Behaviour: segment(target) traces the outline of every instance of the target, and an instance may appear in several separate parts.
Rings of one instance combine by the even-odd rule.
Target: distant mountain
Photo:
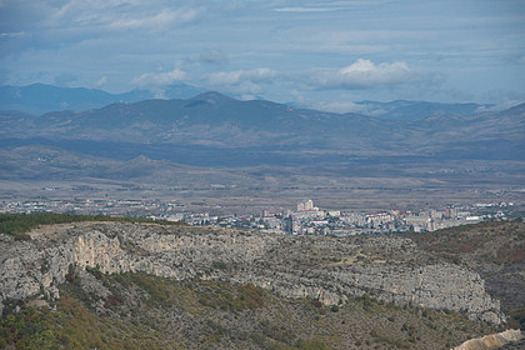
[[[381,122],[369,117],[352,114],[341,115],[309,110],[297,110],[289,106],[266,101],[239,101],[215,92],[208,92],[186,100],[148,100],[130,104],[118,103],[82,112],[63,111],[44,114],[34,118],[25,125],[17,122],[3,130],[6,134],[0,136],[21,138],[36,137],[58,140],[75,140],[124,143],[197,145],[219,147],[265,147],[273,146],[306,147],[326,147],[357,148],[361,150],[370,150],[382,146],[381,135],[385,141],[388,135],[397,129],[396,124]]]
[[[181,83],[179,84],[173,84],[168,86],[165,90],[165,99],[187,99],[206,92],[206,90],[201,88],[196,87],[188,84]]]
[[[110,188],[117,195],[127,195],[130,189],[165,186],[188,197],[213,194],[225,200],[220,204],[229,205],[228,196],[254,197],[270,192],[277,198],[288,198],[297,191],[305,194],[327,192],[326,201],[333,201],[334,196],[344,201],[366,188],[409,196],[435,194],[444,190],[463,191],[470,186],[515,186],[524,183],[525,155],[525,104],[500,112],[488,112],[467,116],[440,115],[412,121],[389,121],[356,114],[337,114],[298,109],[285,105],[263,100],[240,101],[212,91],[188,99],[148,100],[132,103],[113,103],[101,108],[82,111],[58,111],[37,116],[14,111],[0,113],[0,183],[7,192],[20,191],[29,185],[44,189],[49,181],[70,197],[66,183],[96,184],[99,192]],[[220,184],[228,189],[218,194],[212,184]],[[374,199],[371,203],[383,207]]]
[[[43,84],[33,84],[26,86],[0,86],[0,111],[18,111],[38,115],[48,112],[69,110],[78,111],[100,108],[113,103],[133,103],[155,98],[156,96],[149,90],[134,90],[126,93],[112,94],[102,90],[94,89],[61,87]],[[380,120],[399,121],[410,121],[426,119],[430,117],[473,116],[494,106],[489,104],[461,103],[455,103],[451,104],[420,101],[397,100],[389,102],[364,101],[356,102],[359,109],[359,114],[369,116]],[[181,83],[171,85],[165,88],[162,99],[190,99],[194,97],[203,98],[199,95],[207,92],[201,88]],[[269,103],[261,99],[256,100]]]
[[[19,110],[27,113],[38,114],[51,111],[66,110],[84,110],[101,107],[108,104],[120,101],[127,102],[137,101],[142,99],[151,98],[151,93],[144,91],[135,91],[125,94],[114,95],[101,90],[81,88],[67,88],[41,84],[32,84],[32,85],[20,87],[12,86],[0,86],[0,108],[3,110]]]
[[[456,103],[452,104],[418,101],[397,100],[385,103],[372,101],[364,101],[355,103],[362,108],[361,113],[375,117],[384,120],[409,121],[424,119],[430,117],[449,116],[470,116],[475,115],[493,106],[489,104],[461,103]]]
[[[42,84],[33,84],[26,86],[0,86],[0,110],[16,110],[33,114],[41,114],[46,112],[66,110],[73,110],[78,111],[99,108],[112,103],[123,102],[128,103],[137,102],[142,100],[154,98],[154,95],[150,91],[142,90],[134,90],[126,93],[118,94],[111,94],[102,90],[81,88],[57,87],[57,86]],[[186,84],[176,84],[166,87],[166,98],[188,98],[203,92],[203,90],[197,88]]]
[[[309,110],[296,109],[290,106],[262,100],[240,101],[215,92],[208,92],[188,99],[149,100],[133,103],[114,103],[101,108],[77,112],[62,111],[33,116],[12,112],[0,114],[0,146],[8,147],[36,144],[42,144],[99,157],[127,160],[143,155],[156,160],[164,159],[184,164],[214,166],[296,165],[319,164],[340,164],[356,158],[368,158],[377,162],[386,157],[410,157],[439,159],[525,160],[525,142],[524,105],[500,112],[488,112],[471,115],[441,114],[414,121],[389,121],[356,114],[338,114]]]
[[[68,150],[68,146],[60,147],[36,144],[4,147],[0,147],[0,158],[3,162],[0,166],[0,179],[14,181],[72,181],[80,179],[95,178],[100,182],[111,181],[116,181],[120,183],[131,182],[144,182],[168,185],[189,186],[194,183],[196,178],[205,183],[221,182],[226,183],[233,181],[240,182],[243,176],[231,171],[220,172],[178,164],[162,160],[153,160],[143,155],[127,160],[96,157]]]

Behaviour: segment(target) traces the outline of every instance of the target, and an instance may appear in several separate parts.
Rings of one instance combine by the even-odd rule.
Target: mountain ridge
[[[418,200],[428,202],[427,195],[445,201],[444,189],[448,198],[457,198],[457,193],[478,198],[480,192],[465,192],[473,190],[502,189],[519,197],[515,189],[524,183],[525,165],[525,109],[523,104],[502,112],[485,112],[472,116],[437,116],[415,121],[386,121],[357,114],[338,114],[301,109],[268,101],[240,101],[211,91],[188,99],[148,100],[135,103],[119,103],[85,111],[61,111],[35,116],[13,112],[0,112],[0,152],[5,160],[0,165],[0,178],[6,181],[6,193],[20,193],[19,189],[27,187],[19,181],[29,180],[36,191],[46,196],[51,194],[40,190],[47,187],[46,181],[63,181],[55,187],[74,189],[74,181],[93,184],[100,190],[112,188],[116,196],[131,194],[126,188],[145,188],[144,184],[169,187],[156,194],[162,197],[168,188],[183,188],[198,191],[193,192],[173,190],[172,195],[194,196],[216,194],[227,207],[227,195],[257,197],[271,192],[276,206],[280,205],[282,189],[297,189],[302,197],[325,193],[327,201],[333,203],[332,197],[345,204],[363,189],[373,197],[372,202],[378,203],[379,194],[390,197],[394,192],[403,203],[409,201],[407,187],[426,194]],[[35,161],[34,155],[51,153],[62,159],[54,163]],[[230,184],[227,190],[218,193],[209,188],[210,183]],[[138,161],[139,156],[144,156],[155,162]],[[81,194],[60,190],[66,196]],[[300,196],[290,191],[287,196]],[[516,196],[508,201],[518,201]],[[181,167],[197,167],[190,170]]]
[[[265,146],[269,144],[307,147],[311,148],[372,151],[376,150],[402,152],[408,149],[417,154],[430,147],[442,148],[459,140],[467,145],[482,140],[487,143],[496,142],[499,146],[491,148],[522,160],[518,149],[523,146],[523,104],[502,112],[489,112],[466,116],[435,116],[416,121],[386,121],[358,114],[339,114],[294,108],[290,106],[269,101],[240,101],[215,92],[208,92],[185,100],[179,99],[164,100],[160,99],[146,100],[133,103],[114,103],[100,108],[77,112],[69,111],[50,112],[36,117],[27,117],[17,120],[17,115],[6,113],[3,118],[4,130],[11,138],[18,133],[20,138],[42,137],[64,139],[77,139],[99,141],[106,139],[139,144],[187,144],[222,145],[228,147],[242,147]],[[479,146],[475,145],[471,149],[474,153]],[[478,152],[478,156],[482,156],[484,152]]]
[[[147,90],[140,90],[136,89],[128,92],[113,94],[100,89],[87,88],[81,87],[64,87],[40,83],[36,83],[24,86],[0,85],[0,109],[7,110],[19,110],[26,113],[41,114],[48,112],[60,110],[86,110],[95,108],[99,108],[110,103],[123,102],[135,102],[150,98],[154,98],[154,94]],[[204,91],[203,90],[186,84],[175,84],[166,87],[166,97],[171,98],[179,97],[182,98],[188,98]]]
[[[131,103],[149,99],[155,99],[155,95],[150,91],[137,89],[122,93],[111,93],[100,89],[80,87],[68,87],[37,83],[24,86],[0,85],[0,110],[19,110],[26,113],[39,114],[61,110],[84,110],[98,108],[113,103],[122,102]],[[465,116],[477,114],[485,110],[502,110],[491,104],[465,103],[449,103],[426,101],[396,100],[385,102],[365,100],[354,102],[357,108],[353,113],[365,115],[383,120],[407,121],[424,119],[431,116],[448,115],[456,115]],[[205,89],[181,83],[167,86],[162,99],[189,99],[208,92]],[[346,114],[352,112],[341,112],[335,114]],[[293,106],[293,108],[302,109],[306,108]],[[262,98],[258,98],[254,101],[265,100]],[[229,98],[241,98],[233,95]],[[294,103],[283,103],[290,106]]]

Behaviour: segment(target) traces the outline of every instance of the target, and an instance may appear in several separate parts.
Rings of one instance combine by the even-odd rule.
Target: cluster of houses
[[[243,229],[260,230],[297,235],[337,235],[341,236],[380,233],[420,232],[431,231],[456,226],[475,223],[486,220],[495,219],[505,219],[504,211],[497,211],[491,214],[477,215],[472,214],[471,211],[450,206],[442,210],[431,209],[418,212],[397,210],[393,210],[377,212],[363,212],[332,210],[322,210],[314,205],[312,199],[299,202],[295,211],[287,210],[275,212],[264,211],[259,215],[248,215],[237,217],[233,215],[223,216],[210,216],[206,213],[185,215],[181,220],[193,225],[208,225]]]
[[[283,210],[275,212],[264,210],[259,215],[213,215],[206,212],[199,213],[183,212],[184,207],[174,202],[164,202],[157,200],[147,200],[76,199],[49,201],[44,200],[32,201],[4,201],[0,203],[0,213],[67,212],[85,214],[100,214],[116,216],[132,216],[185,222],[191,225],[202,225],[253,230],[263,230],[272,232],[296,235],[337,235],[341,236],[380,233],[422,232],[435,230],[493,219],[497,220],[505,219],[505,209],[514,204],[505,202],[495,203],[478,203],[467,206],[448,206],[440,210],[430,209],[419,211],[390,210],[377,212],[359,211],[323,210],[316,206],[312,200],[305,200],[298,203],[295,210]]]

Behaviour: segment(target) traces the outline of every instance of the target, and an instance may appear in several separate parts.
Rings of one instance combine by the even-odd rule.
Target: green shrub
[[[47,225],[91,221],[131,222],[148,223],[154,223],[166,225],[186,225],[185,223],[177,222],[171,222],[163,220],[155,220],[143,218],[121,217],[113,217],[102,215],[77,215],[61,213],[36,213],[32,214],[0,214],[0,233],[12,235],[16,240],[28,240],[31,238],[26,233],[41,225]]]

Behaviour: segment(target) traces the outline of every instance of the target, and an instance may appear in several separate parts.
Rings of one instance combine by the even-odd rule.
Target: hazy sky
[[[249,1],[207,0],[0,0],[0,84],[23,85],[39,82],[59,85],[99,88],[112,92],[122,92],[137,88],[150,89],[160,96],[167,85],[181,82],[249,99],[256,97],[334,111],[353,110],[352,102],[364,99],[386,101],[401,99],[508,104],[525,101],[525,1],[487,0],[373,0],[339,1],[253,0]]]

